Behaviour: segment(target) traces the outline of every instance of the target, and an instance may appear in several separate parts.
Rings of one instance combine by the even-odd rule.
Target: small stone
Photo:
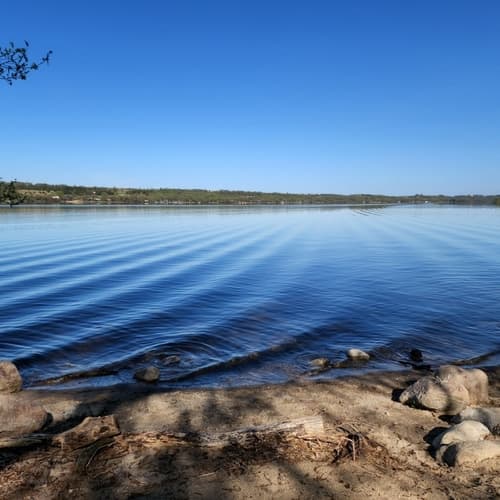
[[[176,355],[169,355],[161,358],[161,362],[164,366],[165,365],[177,364],[181,362],[181,360],[180,356]]]
[[[423,361],[423,354],[421,350],[414,348],[410,350],[409,357],[411,361],[419,363]]]
[[[370,355],[366,352],[359,349],[356,349],[352,348],[354,349],[349,349],[346,354],[349,359],[353,360],[366,361],[370,359]]]
[[[427,376],[418,380],[404,391],[399,398],[400,402],[413,407],[436,411],[451,415],[454,415],[468,406],[469,402],[469,393],[465,387],[450,381],[445,384],[439,379],[433,376]]]
[[[486,426],[479,422],[469,420],[452,426],[439,435],[433,440],[432,445],[434,449],[438,449],[442,446],[449,445],[455,443],[469,441],[480,441],[490,434],[489,430]]]
[[[494,441],[484,440],[486,441],[470,442],[470,441],[452,444],[453,445],[448,446],[442,456],[443,461],[449,465],[454,466],[470,466],[489,459],[500,457],[500,441]]]
[[[134,376],[137,380],[146,382],[151,383],[158,381],[160,377],[160,371],[157,367],[151,366],[146,367],[146,368],[139,370],[135,372]]]
[[[22,379],[20,374],[16,366],[12,362],[8,361],[0,361],[0,393],[10,393],[19,392],[22,388]]]
[[[43,407],[34,403],[20,400],[19,397],[11,395],[0,395],[0,433],[4,436],[17,437],[22,436],[36,432],[43,428],[49,419],[49,415]]]
[[[52,441],[56,444],[60,445],[63,450],[72,450],[87,446],[101,439],[115,436],[121,433],[116,420],[113,415],[98,417],[87,417],[77,426],[54,437]]]
[[[326,368],[330,366],[330,363],[329,359],[322,357],[320,358],[316,358],[311,361],[311,365],[318,368]]]
[[[463,422],[468,420],[480,422],[483,424],[494,434],[500,435],[500,408],[490,407],[492,408],[468,408],[459,413],[455,418],[455,421],[459,422]]]

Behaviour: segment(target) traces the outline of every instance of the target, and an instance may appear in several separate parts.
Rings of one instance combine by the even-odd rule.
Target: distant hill
[[[36,184],[24,182],[16,182],[17,190],[25,196],[25,203],[48,204],[93,204],[97,205],[118,204],[148,204],[152,205],[199,204],[247,205],[264,204],[375,204],[412,203],[427,203],[473,205],[500,205],[500,196],[466,195],[455,196],[418,194],[411,196],[393,196],[369,194],[354,194],[350,195],[330,194],[301,194],[219,190],[215,191],[196,189],[175,189],[171,188],[149,189],[77,186],[46,184]]]

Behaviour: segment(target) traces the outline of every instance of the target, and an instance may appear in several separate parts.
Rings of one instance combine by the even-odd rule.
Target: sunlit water
[[[102,375],[71,380],[71,385],[106,384],[131,381],[135,369],[150,364],[160,367],[162,385],[176,387],[241,385],[283,381],[304,377],[333,377],[366,370],[405,368],[410,348],[422,349],[426,363],[434,364],[486,355],[483,364],[500,362],[500,208],[401,206],[384,208],[284,207],[158,208],[154,207],[70,208],[0,208],[0,358],[15,360],[29,385],[44,383],[50,378],[105,368]],[[333,362],[342,360],[350,346],[370,351],[374,358],[363,367],[327,370],[318,375],[311,372],[311,359],[325,356]]]

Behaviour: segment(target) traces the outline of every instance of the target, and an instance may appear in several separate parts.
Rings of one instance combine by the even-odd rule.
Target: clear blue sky
[[[240,189],[289,192],[376,193],[399,194],[429,193],[500,193],[500,2],[496,0],[340,1],[205,0],[201,1],[32,0],[20,2],[4,1],[0,23],[0,43],[30,41],[33,56],[52,48],[53,61],[25,82],[0,86],[0,175],[5,179],[90,185]]]

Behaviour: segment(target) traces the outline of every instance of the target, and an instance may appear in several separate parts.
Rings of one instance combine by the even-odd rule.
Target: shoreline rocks
[[[467,408],[454,417],[456,422],[475,421],[481,423],[487,427],[492,434],[500,435],[500,408],[490,407],[481,407],[479,408]]]
[[[134,373],[134,378],[137,380],[149,383],[153,383],[158,381],[160,377],[160,371],[157,367],[151,366],[147,366],[146,368],[138,370]]]
[[[455,415],[471,404],[477,404],[489,402],[488,389],[488,377],[481,369],[465,369],[450,365],[444,365],[437,370],[435,374],[421,378],[402,392],[399,398],[401,403],[418,408],[441,412],[450,415]]]
[[[20,400],[16,395],[8,394],[10,395],[0,395],[0,433],[2,436],[19,437],[39,431],[47,424],[50,418],[49,414],[42,406],[29,402]]]
[[[347,357],[351,360],[362,361],[367,361],[370,359],[370,355],[366,352],[359,349],[354,348],[350,349],[346,352]]]
[[[479,369],[466,369],[452,365],[445,365],[438,368],[436,375],[443,385],[454,383],[458,385],[463,385],[467,390],[469,394],[469,400],[470,404],[477,404],[486,403],[489,401],[488,386],[488,378],[485,372]]]
[[[21,391],[23,383],[22,378],[16,366],[12,362],[3,360],[5,361],[0,361],[0,393],[13,393]]]
[[[455,415],[454,419],[455,425],[438,434],[432,441],[431,446],[435,453],[435,457],[439,462],[452,466],[474,466],[478,463],[500,457],[500,440],[494,438],[491,434],[500,434],[500,408],[467,408],[471,404],[489,403],[488,384],[488,376],[481,369],[464,369],[460,367],[451,365],[444,365],[437,369],[433,375],[421,378],[403,391],[399,398],[399,402],[415,407],[436,411],[450,415]]]
[[[330,367],[331,364],[328,358],[323,357],[312,359],[310,363],[313,367],[321,369],[325,369],[329,367]]]
[[[432,445],[434,449],[438,450],[443,446],[447,446],[458,442],[475,441],[480,441],[486,438],[490,433],[489,429],[486,426],[479,422],[469,420],[452,426],[440,434],[433,440]]]
[[[423,354],[421,350],[416,348],[414,348],[410,350],[409,355],[409,359],[413,362],[418,363],[422,363],[423,361]]]
[[[477,442],[473,441],[468,441],[455,443],[447,447],[442,456],[442,461],[451,466],[470,466],[488,460],[500,457],[500,441],[490,441],[486,440]]]

